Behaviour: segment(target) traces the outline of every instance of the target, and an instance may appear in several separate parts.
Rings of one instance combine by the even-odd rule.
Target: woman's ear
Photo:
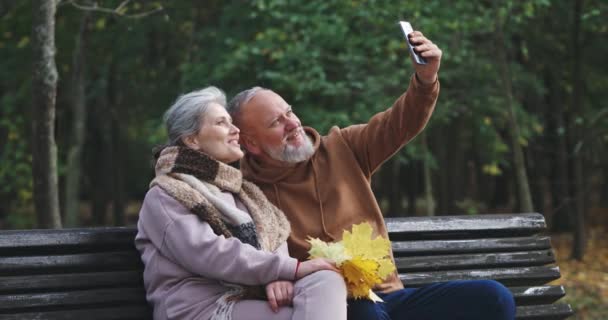
[[[181,139],[183,144],[192,149],[197,150],[199,149],[198,140],[197,140],[195,135],[188,135],[190,136],[182,137]]]

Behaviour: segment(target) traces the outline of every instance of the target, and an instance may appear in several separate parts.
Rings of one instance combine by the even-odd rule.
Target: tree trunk
[[[408,200],[408,205],[407,216],[416,216],[417,210],[416,211],[417,186],[419,185],[418,180],[418,160],[411,160],[408,166],[407,174],[408,178],[408,188],[407,192]]]
[[[71,108],[72,114],[71,121],[71,125],[69,137],[71,141],[68,149],[66,165],[65,197],[64,202],[64,211],[65,225],[73,227],[78,225],[80,180],[82,168],[82,151],[85,139],[86,113],[86,105],[85,84],[86,80],[85,71],[85,45],[87,26],[89,18],[89,12],[85,11],[82,16],[80,29],[75,42],[75,48],[73,56],[72,93],[72,101]]]
[[[95,105],[91,105],[91,116],[95,121],[90,122],[89,132],[91,133],[87,140],[98,147],[90,149],[91,156],[88,163],[88,172],[90,173],[91,181],[88,192],[92,203],[92,214],[93,224],[99,226],[108,224],[106,218],[111,197],[110,191],[111,173],[112,164],[110,163],[109,152],[111,141],[110,133],[112,129],[111,122],[107,112],[109,103],[105,94],[101,94],[98,101]]]
[[[572,252],[572,258],[578,260],[582,260],[585,252],[585,230],[584,226],[585,220],[585,202],[583,160],[582,156],[584,152],[574,150],[574,163],[575,189],[573,193],[576,197],[576,210],[572,211],[574,226],[574,232]],[[583,113],[583,104],[581,92],[582,88],[581,65],[582,42],[580,40],[580,34],[581,16],[583,0],[576,0],[574,3],[574,20],[572,34],[573,65],[572,74],[572,85],[573,89],[571,110]],[[574,129],[576,140],[582,141],[583,137],[583,133],[580,125],[576,125]]]
[[[110,161],[110,172],[107,172],[111,178],[111,188],[113,224],[117,226],[125,225],[125,206],[124,169],[126,164],[124,148],[127,143],[123,122],[122,96],[119,90],[120,88],[117,84],[114,70],[116,66],[114,60],[110,67],[110,71],[108,75],[108,85],[106,93],[110,104],[109,109],[110,109],[109,116],[111,131],[109,138],[108,154]]]
[[[457,122],[450,125],[448,131],[444,136],[448,138],[447,164],[446,164],[448,171],[442,174],[448,176],[449,186],[449,190],[447,195],[448,199],[448,211],[442,211],[441,214],[448,214],[465,213],[457,203],[466,199],[466,185],[467,181],[466,170],[466,153],[471,147],[467,144],[470,139],[467,136],[467,128],[464,121],[454,121]]]
[[[554,209],[553,204],[554,202],[550,179],[545,175],[540,176],[539,186],[542,202],[542,212],[544,216],[549,230],[553,227],[553,215]]]
[[[112,164],[112,188],[111,190],[113,202],[112,210],[113,214],[113,221],[115,226],[121,226],[125,224],[125,202],[124,179],[124,171],[125,161],[122,156],[124,153],[122,149],[125,139],[122,139],[123,136],[121,126],[118,119],[113,119],[112,132],[111,152]]]
[[[55,23],[56,1],[52,0],[41,0],[33,3],[33,34],[32,39],[33,55],[32,102],[33,107],[32,128],[32,167],[34,198],[35,209],[38,221],[38,228],[61,228],[61,219],[59,210],[57,166],[57,148],[55,140],[55,105],[58,75],[55,63]]]
[[[107,215],[112,195],[112,180],[113,174],[112,169],[113,165],[111,156],[112,134],[112,120],[110,114],[112,103],[109,98],[109,83],[114,72],[114,62],[111,58],[103,62],[106,68],[102,71],[101,90],[102,94],[99,95],[98,100],[91,104],[89,120],[89,132],[92,134],[86,139],[92,142],[88,144],[99,146],[90,150],[89,154],[92,154],[88,163],[89,172],[91,176],[91,181],[88,192],[92,202],[92,217],[95,225],[108,225]]]
[[[388,203],[388,216],[394,217],[403,216],[403,210],[402,206],[403,196],[403,189],[407,187],[401,178],[401,164],[397,156],[391,159],[384,167],[384,179],[383,184]]]
[[[570,228],[570,224],[568,221],[572,211],[571,207],[571,198],[569,189],[570,181],[570,175],[568,154],[568,140],[567,142],[568,122],[567,111],[561,102],[556,106],[557,116],[557,129],[564,132],[558,133],[557,158],[557,169],[558,171],[557,186],[559,196],[557,204],[557,208],[554,219],[555,224],[554,225],[557,229],[561,229],[565,227]]]
[[[533,206],[526,169],[525,161],[523,151],[519,142],[520,132],[515,112],[514,102],[510,72],[507,59],[505,42],[503,30],[503,19],[500,14],[495,1],[496,23],[495,33],[496,51],[496,56],[498,60],[507,107],[509,133],[511,140],[511,146],[513,153],[514,167],[518,193],[520,210],[524,212],[534,212]]]
[[[433,189],[431,172],[430,163],[430,151],[428,147],[428,141],[427,137],[426,132],[422,132],[420,136],[421,142],[423,147],[424,153],[426,157],[422,164],[423,166],[424,181],[425,189],[424,194],[425,192],[426,216],[435,216],[435,203],[433,195]]]
[[[448,155],[449,141],[447,141],[448,146],[442,147],[437,148],[436,153],[438,156],[439,185],[438,210],[439,214],[446,214],[451,210],[450,203],[450,174],[450,170],[449,170],[451,162]],[[444,132],[447,130],[445,127],[437,128],[435,129],[439,130],[437,137],[445,137],[445,139],[449,139],[449,136]],[[440,142],[434,145],[442,145],[446,142]]]

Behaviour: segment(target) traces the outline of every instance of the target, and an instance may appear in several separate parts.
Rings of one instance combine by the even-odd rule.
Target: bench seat
[[[142,280],[143,265],[133,243],[136,231],[133,226],[51,230],[18,230],[0,231],[0,319],[152,319],[152,309],[146,304]],[[494,279],[506,285],[514,295],[517,306],[517,319],[564,319],[573,314],[571,306],[556,302],[565,295],[564,287],[547,284],[560,277],[548,236],[542,234],[546,226],[541,214],[512,214],[502,215],[451,216],[394,218],[386,219],[400,276],[406,287],[418,287],[435,282],[468,279]]]

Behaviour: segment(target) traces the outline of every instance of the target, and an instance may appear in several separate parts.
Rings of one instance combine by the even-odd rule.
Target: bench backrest
[[[146,302],[142,281],[143,265],[133,243],[136,230],[132,228],[93,228],[87,229],[5,231],[0,233],[0,319],[152,319],[151,311]]]
[[[544,217],[536,213],[531,214],[501,214],[483,215],[394,218],[386,220],[398,269],[405,286],[416,287],[435,282],[455,280],[486,279],[494,279],[506,285],[513,292],[517,306],[517,319],[565,319],[573,313],[568,304],[553,303],[565,295],[563,286],[547,285],[550,281],[560,278],[559,268],[555,264],[555,257],[551,247],[550,238],[542,233],[546,228]]]
[[[133,243],[137,229],[118,227],[53,230],[21,230],[0,232],[0,319],[151,319],[151,308],[146,304],[142,280],[142,264]],[[540,234],[546,227],[541,214],[519,214],[515,215],[488,215],[396,218],[386,219],[400,275],[406,286],[415,287],[434,282],[463,279],[495,279],[507,285],[516,298],[518,319],[563,319],[572,314],[570,305],[553,303],[565,295],[564,288],[545,284],[560,277],[548,237]]]

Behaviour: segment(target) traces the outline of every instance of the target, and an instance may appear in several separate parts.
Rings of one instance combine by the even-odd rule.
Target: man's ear
[[[199,148],[198,141],[194,135],[188,135],[190,136],[182,137],[181,139],[184,144],[188,147],[195,150],[199,150]]]
[[[262,151],[261,147],[249,136],[243,135],[241,133],[240,140],[240,144],[245,148],[248,153],[255,155],[259,155],[263,152]]]

